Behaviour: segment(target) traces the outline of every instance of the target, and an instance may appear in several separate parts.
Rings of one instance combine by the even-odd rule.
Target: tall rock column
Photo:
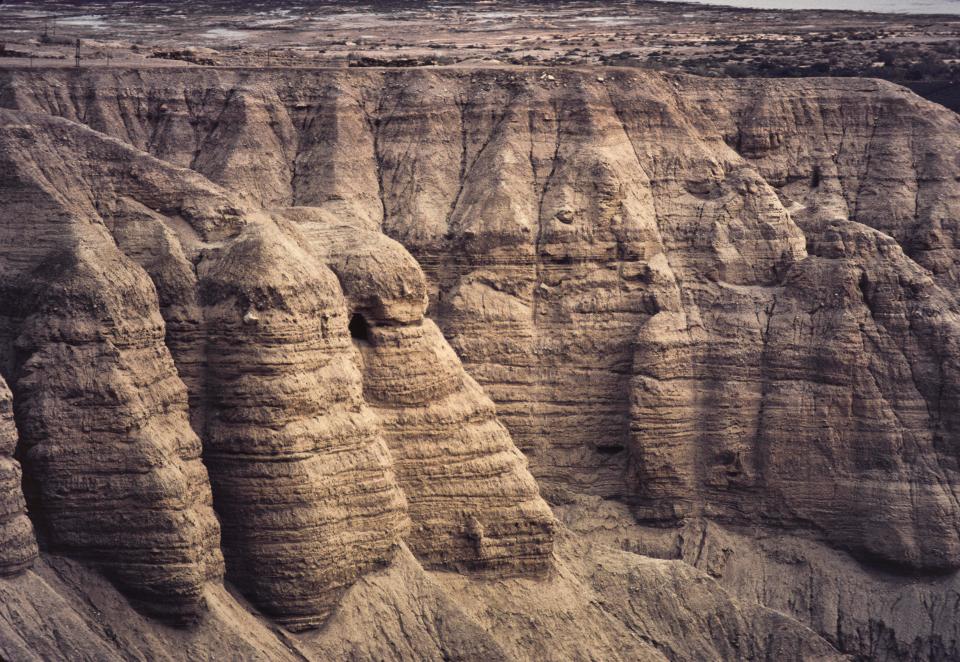
[[[228,576],[266,613],[289,628],[298,630],[319,626],[335,606],[340,594],[365,572],[388,562],[407,524],[404,500],[394,478],[389,454],[373,414],[362,400],[361,377],[349,338],[344,298],[334,275],[269,220],[252,224],[218,255],[199,265],[201,296],[208,332],[208,367],[205,457],[210,471],[217,510],[221,518]]]
[[[13,455],[17,442],[17,433],[13,418],[12,403],[12,396],[5,382],[0,377],[0,576],[15,574],[27,568],[37,556],[37,548],[32,525],[25,512],[25,504],[21,487],[21,470]]]
[[[222,574],[222,558],[218,550],[219,528],[211,508],[211,496],[206,472],[200,460],[201,445],[188,423],[186,390],[163,343],[164,329],[154,290],[147,275],[106,241],[99,229],[93,229],[74,245],[48,257],[25,281],[33,284],[32,292],[19,303],[22,329],[17,341],[16,394],[17,421],[22,439],[24,467],[43,531],[51,548],[99,567],[147,611],[177,620],[195,619],[204,609],[204,584]]]
[[[304,229],[314,248],[325,253],[344,290],[352,312],[350,331],[363,357],[364,398],[378,414],[409,509],[412,527],[407,539],[412,550],[427,566],[508,573],[542,572],[551,566],[555,521],[506,428],[497,420],[494,404],[466,372],[435,324],[425,317],[426,285],[421,268],[402,246],[380,234],[347,227],[327,227],[307,221]]]

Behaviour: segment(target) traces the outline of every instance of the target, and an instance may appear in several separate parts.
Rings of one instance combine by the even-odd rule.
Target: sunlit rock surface
[[[86,516],[81,497],[94,483],[66,489],[56,472],[112,461],[85,449],[95,440],[126,440],[131,450],[113,470],[156,482],[155,490],[137,490],[163,525],[142,518],[143,539],[96,560],[129,596],[157,590],[176,612],[203,614],[202,595],[218,589],[222,548],[228,580],[263,613],[295,629],[340,622],[343,631],[306,636],[313,650],[331,654],[375,615],[349,600],[364,592],[388,591],[398,603],[448,605],[446,571],[501,577],[510,595],[523,596],[522,583],[587,581],[573,551],[601,537],[629,568],[638,553],[680,559],[709,572],[744,604],[769,605],[810,626],[843,651],[885,659],[946,659],[957,650],[956,568],[960,567],[958,250],[960,119],[890,84],[859,80],[720,81],[611,69],[601,79],[587,70],[258,71],[164,70],[1,73],[3,179],[1,365],[13,394],[31,516],[51,537],[41,546],[85,560],[108,541],[123,509]],[[704,566],[690,542],[714,526],[736,532],[723,541],[730,554],[756,554],[758,567],[779,562],[762,540],[783,535],[812,576],[800,610],[774,581],[746,582]],[[511,620],[493,596],[480,596],[469,627],[433,631],[430,655],[448,655],[451,640],[474,642],[464,657],[575,654],[477,631]],[[118,429],[81,415],[94,389],[89,371],[123,380],[94,399],[130,417]],[[170,576],[136,576],[137,545],[172,540]],[[904,576],[922,576],[939,606],[928,622],[898,617],[897,600],[923,610],[930,599],[907,588]],[[649,634],[656,653],[674,658],[735,657],[730,648],[671,648]],[[845,595],[878,600],[869,615],[829,587],[843,575]],[[577,533],[559,554],[554,540],[572,522]],[[81,516],[103,522],[71,540]],[[618,506],[611,515],[592,506],[596,497]],[[209,514],[210,484],[222,535]],[[539,492],[564,514],[559,525]],[[614,580],[595,590],[612,596]]]

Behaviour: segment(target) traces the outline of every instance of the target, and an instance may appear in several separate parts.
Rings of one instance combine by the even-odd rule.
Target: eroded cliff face
[[[494,405],[464,368],[433,322],[422,318],[427,304],[425,278],[416,263],[400,245],[379,233],[362,231],[343,225],[317,223],[301,210],[292,211],[314,247],[325,254],[354,307],[351,332],[361,355],[364,396],[378,414],[415,525],[408,538],[409,546],[428,567],[536,574],[549,568],[555,523],[532,476],[524,470],[526,459],[514,445],[505,427],[497,420]]]
[[[209,483],[200,458],[201,446],[188,421],[186,393],[164,341],[164,326],[153,285],[138,266],[119,250],[102,224],[95,222],[94,201],[76,188],[83,175],[52,156],[75,157],[72,141],[40,126],[5,116],[2,146],[3,257],[2,329],[4,370],[11,387],[19,441],[18,454],[25,469],[25,485],[34,520],[50,549],[79,557],[99,567],[147,609],[179,620],[195,618],[203,609],[203,584],[222,575],[218,526],[212,510]],[[122,147],[104,142],[104,159]]]
[[[3,502],[0,657],[16,659],[169,659],[262,658],[459,659],[585,656],[600,647],[619,659],[726,657],[745,649],[752,656],[835,657],[835,649],[805,626],[756,605],[742,605],[699,572],[678,562],[655,562],[619,552],[601,562],[583,559],[583,542],[567,536],[555,550],[558,525],[490,400],[467,374],[435,324],[426,318],[428,283],[416,262],[400,244],[320,207],[266,209],[240,200],[190,169],[178,168],[74,122],[39,113],[0,111],[2,238],[2,368],[13,394],[3,391]],[[674,587],[664,606],[623,621],[620,615],[643,609],[634,590],[602,598],[608,584],[637,575],[654,584],[668,575]],[[530,623],[557,633],[572,620],[579,628],[551,638],[528,637]],[[12,455],[15,445],[25,470],[22,490]],[[39,560],[25,501],[42,542]],[[474,605],[464,610],[463,591],[474,591]],[[713,618],[726,623],[719,631],[704,625]],[[555,596],[549,601],[529,599],[542,591]]]
[[[98,565],[149,612],[188,618],[202,615],[206,586],[223,575],[222,546],[228,578],[266,613],[293,630],[322,624],[342,593],[363,574],[389,563],[412,522],[411,544],[430,566],[545,572],[550,566],[554,520],[505,430],[494,420],[490,401],[474,386],[437,330],[423,318],[426,303],[423,276],[400,245],[391,246],[401,276],[419,281],[399,316],[381,302],[392,296],[389,280],[343,288],[321,249],[312,250],[304,234],[323,219],[289,220],[236,204],[227,193],[189,171],[179,170],[76,124],[51,118],[6,113],[4,120],[5,209],[36,214],[37,224],[25,228],[22,215],[5,215],[7,236],[24,233],[3,257],[5,347],[29,492],[51,549]],[[348,329],[349,313],[361,305],[372,327],[401,321],[406,339],[369,343],[383,349],[364,360]],[[416,405],[424,410],[414,431],[390,421],[400,407]],[[431,479],[430,460],[449,446],[465,456],[462,462],[439,462],[432,473],[448,475],[441,486]],[[404,375],[404,357],[416,360],[420,388]],[[377,264],[347,266],[346,277],[360,279]],[[400,454],[397,480],[387,438]],[[404,435],[417,440],[419,454],[405,448]],[[56,172],[65,163],[81,164],[81,168]]]
[[[44,312],[40,327],[77,325],[91,307],[101,312],[89,327],[122,325],[125,351],[143,351],[157,332],[134,331],[161,317],[158,376],[149,380],[165,415],[190,420],[204,448],[199,465],[189,425],[166,458],[195,480],[183,482],[195,517],[191,588],[217,580],[216,530],[203,523],[205,466],[212,484],[228,578],[272,617],[294,628],[316,625],[375,567],[396,568],[401,541],[425,567],[539,576],[558,569],[550,559],[556,526],[516,444],[545,492],[576,523],[593,496],[618,500],[632,514],[616,523],[631,551],[687,559],[751,601],[767,602],[816,628],[847,651],[878,657],[945,657],[957,649],[960,120],[900,89],[872,81],[709,81],[607,69],[601,77],[587,70],[3,72],[0,104],[21,111],[7,114],[6,292],[20,302],[19,282],[42,282],[54,298],[64,280],[132,269],[130,289],[115,312],[108,301]],[[689,550],[707,522],[764,535],[790,535],[817,550],[806,611]],[[57,355],[28,312],[3,317],[6,374],[12,388],[23,448],[40,438],[31,393],[58,393],[31,375],[30,355]],[[929,624],[895,618],[898,601],[924,601],[893,587],[865,614],[846,598],[832,600],[831,572],[872,576],[877,569],[926,574],[945,611]],[[63,246],[80,213],[124,268],[89,265],[80,241]],[[12,239],[18,218],[44,210],[30,243]],[[160,395],[171,361],[178,395]]]
[[[22,474],[19,463],[12,458],[18,441],[18,436],[13,417],[12,398],[6,383],[0,380],[0,443],[2,443],[2,453],[0,463],[0,575],[7,576],[17,574],[32,564],[37,556],[37,548],[32,525],[25,512],[25,501],[20,487]]]

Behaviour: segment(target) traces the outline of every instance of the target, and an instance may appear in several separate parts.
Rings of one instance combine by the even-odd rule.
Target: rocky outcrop
[[[868,559],[932,570],[954,570],[960,551],[957,523],[955,449],[940,436],[944,394],[955,392],[958,383],[954,353],[960,328],[952,299],[887,236],[859,225],[835,223],[824,229],[821,240],[811,244],[811,256],[790,268],[778,289],[758,293],[728,288],[710,305],[735,310],[756,309],[756,318],[742,320],[725,343],[712,341],[686,311],[661,311],[641,331],[641,346],[647,348],[635,363],[633,448],[639,478],[646,487],[641,513],[652,519],[704,514],[725,522],[759,521],[790,530],[798,521],[818,530],[818,536]],[[803,462],[798,462],[797,445],[804,449]]]
[[[222,525],[229,578],[269,614],[292,629],[319,625],[336,603],[339,594],[369,569],[387,564],[408,523],[405,502],[394,476],[393,464],[374,415],[364,402],[361,375],[347,328],[347,312],[337,279],[326,267],[269,224],[250,226],[216,258],[200,263],[201,300],[207,327],[207,402],[205,456]]]
[[[550,567],[555,521],[526,468],[526,462],[495,415],[494,405],[465,371],[434,323],[423,317],[426,306],[426,284],[419,268],[402,246],[376,233],[312,222],[301,213],[301,227],[318,250],[325,251],[332,268],[340,279],[352,312],[351,333],[362,356],[364,396],[379,416],[415,526],[406,541],[425,566],[504,572],[543,572]]]
[[[53,155],[73,156],[69,139],[60,143],[60,152],[52,151],[53,127],[4,113],[0,152],[5,173],[0,199],[5,210],[2,234],[18,239],[0,257],[3,345],[20,439],[19,449],[31,513],[49,549],[73,555],[101,568],[147,610],[179,620],[196,618],[203,609],[205,584],[222,576],[222,559],[218,548],[219,528],[213,514],[207,473],[200,460],[201,444],[188,423],[187,394],[164,342],[164,328],[153,284],[141,269],[118,250],[104,228],[93,223],[92,200],[68,195],[84,173],[66,172]],[[105,142],[105,155],[115,146]]]
[[[101,567],[151,611],[189,619],[202,609],[204,582],[219,579],[223,565],[217,546],[219,530],[213,514],[206,472],[200,461],[201,443],[189,426],[186,393],[163,342],[163,325],[149,280],[123,257],[80,247],[77,254],[55,254],[30,275],[37,289],[17,306],[23,321],[16,343],[15,399],[24,467],[35,498],[31,509],[42,514],[40,526],[52,549],[75,555]]]
[[[106,566],[108,572],[153,610],[194,616],[201,607],[204,582],[219,579],[223,565],[217,547],[219,530],[213,514],[206,472],[200,461],[201,444],[189,426],[186,393],[163,342],[163,326],[149,281],[119,255],[110,260],[93,252],[78,256],[54,256],[67,264],[44,265],[55,272],[36,297],[25,301],[23,329],[16,343],[20,359],[15,384],[25,463],[30,481],[37,488],[37,504],[52,547]]]
[[[913,573],[940,582],[960,567],[957,344],[960,340],[956,240],[960,201],[956,178],[960,125],[956,116],[890,85],[869,81],[709,81],[610,68],[601,79],[587,70],[488,69],[478,70],[251,71],[227,70],[4,72],[0,77],[0,104],[22,111],[8,116],[11,137],[41,122],[62,142],[13,149],[25,181],[67,181],[74,199],[91,201],[85,217],[117,248],[117,259],[154,284],[158,302],[136,314],[165,318],[164,342],[189,393],[190,419],[202,438],[224,534],[228,573],[259,607],[291,626],[316,624],[377,565],[404,566],[400,542],[426,567],[549,577],[556,525],[510,438],[523,450],[546,495],[559,505],[590,495],[623,503],[625,514],[670,535],[703,525],[791,537],[880,578],[862,590],[887,591],[917,608],[934,593],[945,605],[937,623],[956,617],[948,581],[929,594],[908,591],[898,578]],[[741,596],[788,611],[852,652],[866,656],[885,637],[890,651],[927,651],[936,660],[956,649],[949,627],[924,631],[882,607],[873,623],[849,600],[810,590],[807,611],[744,581],[728,581]],[[10,273],[36,269],[53,233],[38,232],[30,249],[9,252]],[[47,160],[30,170],[21,154],[75,154],[96,173],[82,178]],[[23,443],[30,444],[30,381],[10,378]],[[13,373],[47,340],[35,330],[8,353]],[[70,226],[60,206],[10,200],[11,217],[39,212]],[[680,543],[675,550],[634,549],[703,564]],[[62,136],[87,136],[89,152],[66,152]],[[829,584],[831,563],[810,565],[814,585]],[[742,642],[693,654],[728,656],[755,644]],[[29,327],[13,318],[2,327],[11,341]],[[829,609],[861,634],[830,625]],[[345,553],[317,556],[321,539]]]
[[[29,567],[34,561],[37,555],[37,548],[32,525],[25,512],[25,503],[21,487],[21,472],[19,464],[13,457],[18,438],[13,418],[12,398],[5,382],[0,377],[0,576],[7,576],[19,573]]]
[[[187,152],[206,175],[267,205],[317,203],[352,225],[367,227],[378,206],[357,189],[335,188],[345,143],[356,147],[350,180],[376,182],[382,207],[382,228],[405,244],[425,267],[431,311],[469,371],[497,402],[500,415],[547,489],[582,491],[632,501],[640,518],[668,523],[702,513],[725,520],[804,529],[862,557],[909,567],[946,569],[960,566],[955,409],[944,405],[958,386],[951,358],[957,330],[952,220],[960,202],[953,175],[957,118],[890,85],[868,81],[716,82],[614,70],[602,82],[581,71],[493,70],[468,72],[283,72],[267,77],[240,71],[160,73],[135,82],[121,74],[82,77],[65,86],[45,73],[7,75],[6,104],[62,114],[189,166]],[[235,120],[194,134],[194,152],[160,147],[183,139],[186,126],[207,122],[212,108],[190,102],[197,88],[212,89],[208,101]],[[294,166],[296,185],[259,196],[252,180],[267,181],[277,159]],[[795,462],[797,443],[812,449],[811,462]],[[163,107],[162,117],[140,111],[146,98]],[[836,477],[849,488],[825,490],[824,476]],[[809,430],[795,430],[795,420],[809,421]]]
[[[703,113],[691,118],[697,129],[725,142],[772,184],[802,226],[809,217],[845,218],[868,225],[895,239],[911,259],[930,271],[939,284],[957,289],[957,228],[954,220],[960,205],[956,183],[956,150],[959,142],[957,115],[902,91],[894,85],[877,81],[852,81],[846,85],[808,80],[785,86],[744,82],[738,84],[706,82],[695,90],[688,86],[680,92],[684,104],[704,107]]]
[[[404,538],[431,567],[490,570],[502,576],[546,572],[551,566],[555,521],[490,402],[467,376],[436,327],[424,319],[425,281],[417,264],[401,246],[369,231],[370,242],[388,248],[380,265],[375,251],[358,252],[318,209],[270,214],[247,205],[188,170],[179,170],[74,123],[37,115],[5,113],[5,158],[11,172],[7,208],[40,209],[36,243],[22,243],[4,257],[4,330],[27,478],[48,548],[100,567],[149,612],[186,619],[204,614],[205,597],[223,574],[222,547],[227,577],[266,614],[292,631],[320,626],[336,606],[343,592],[364,575],[390,563]],[[356,340],[350,315],[361,309],[374,326],[396,325],[401,337],[380,345],[383,359],[362,354],[375,343]],[[53,153],[85,167],[48,182],[41,178]],[[22,149],[21,140],[60,147],[32,154]]]

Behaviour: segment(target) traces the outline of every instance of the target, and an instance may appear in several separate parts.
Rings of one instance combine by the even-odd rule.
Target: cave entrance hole
[[[348,326],[352,339],[357,341],[370,342],[370,326],[365,317],[360,313],[355,313],[351,318]]]

